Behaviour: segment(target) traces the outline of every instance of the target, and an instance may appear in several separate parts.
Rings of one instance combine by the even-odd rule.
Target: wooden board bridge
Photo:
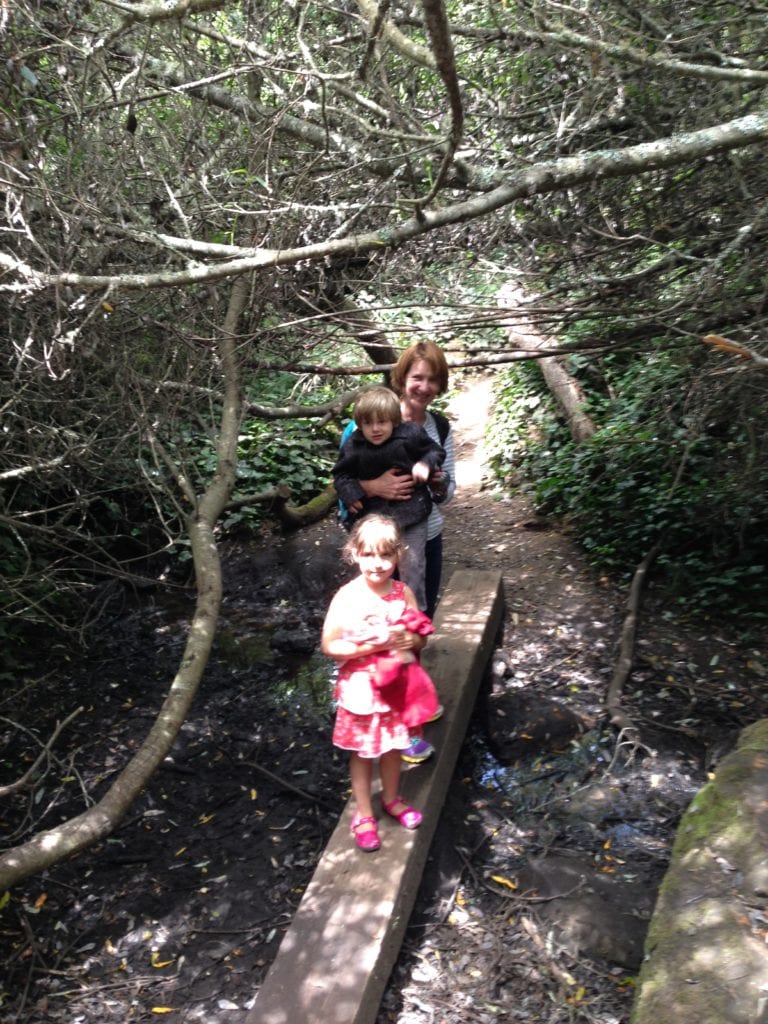
[[[425,814],[421,828],[409,833],[386,815],[378,815],[382,849],[366,855],[355,848],[350,835],[351,801],[347,805],[306,890],[245,1024],[374,1024],[388,979],[399,952],[433,837],[483,675],[493,649],[503,612],[502,580],[499,573],[463,570],[453,574],[435,616],[435,633],[423,655],[423,664],[436,684],[445,712],[440,720],[427,728],[437,751],[428,762],[402,774],[402,795]]]

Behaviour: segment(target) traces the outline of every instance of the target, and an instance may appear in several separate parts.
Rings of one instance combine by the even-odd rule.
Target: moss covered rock
[[[761,720],[743,731],[735,750],[723,760],[711,781],[696,796],[682,818],[674,845],[669,870],[662,883],[646,941],[646,952],[631,1020],[635,1024],[752,1024],[768,1020],[768,720]]]

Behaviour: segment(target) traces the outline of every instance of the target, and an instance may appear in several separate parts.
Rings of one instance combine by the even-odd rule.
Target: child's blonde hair
[[[379,555],[390,556],[397,562],[401,558],[405,548],[400,530],[396,522],[389,517],[377,514],[371,514],[358,521],[353,528],[342,551],[344,559],[352,565],[362,552],[373,552]]]
[[[362,391],[355,402],[353,410],[353,419],[358,428],[364,423],[372,421],[379,422],[390,422],[395,426],[399,425],[402,419],[400,401],[396,394],[388,388],[381,386],[371,386]]]

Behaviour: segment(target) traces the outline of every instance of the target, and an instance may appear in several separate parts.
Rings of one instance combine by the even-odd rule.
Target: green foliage
[[[290,503],[297,505],[305,503],[326,486],[338,449],[338,428],[331,426],[315,427],[310,419],[264,419],[253,417],[244,420],[239,438],[235,488],[233,502],[266,492],[279,485],[287,485],[290,490]],[[189,473],[200,491],[216,468],[215,432],[189,428],[181,430],[177,438],[168,445],[175,461]],[[296,379],[290,374],[275,374],[258,382],[258,403],[282,406],[289,400],[286,393]],[[259,526],[264,516],[264,503],[254,503],[233,509],[222,518],[221,526],[224,531]],[[323,402],[331,397],[330,392],[315,390],[302,395],[302,401],[311,404]],[[180,542],[175,549],[182,560],[190,557],[188,546]],[[173,514],[169,506],[167,513],[170,519]]]
[[[336,455],[338,442],[332,431],[325,430],[318,433],[304,421],[289,420],[277,421],[249,420],[244,425],[240,438],[236,493],[257,493],[281,483],[290,487],[292,504],[304,504],[327,484]],[[233,513],[223,521],[224,528],[245,523],[256,523],[261,517],[259,506]]]
[[[523,362],[502,371],[497,377],[496,390],[497,400],[486,440],[486,450],[490,468],[498,479],[510,486],[517,480],[548,432],[560,433],[555,418],[554,403],[539,379],[537,368],[531,363]],[[552,437],[552,444],[560,444],[558,437]]]
[[[763,498],[768,481],[768,464],[750,426],[763,422],[764,410],[740,408],[738,391],[715,389],[680,352],[662,351],[629,361],[605,359],[589,390],[589,409],[599,428],[591,440],[577,445],[570,437],[533,366],[506,371],[499,384],[499,399],[490,438],[492,468],[508,484],[521,474],[530,481],[538,511],[563,518],[571,525],[596,568],[619,575],[630,574],[656,543],[662,546],[652,576],[665,595],[691,611],[764,617],[766,590],[764,570],[768,562],[768,515]],[[576,360],[576,370],[588,368],[585,360]]]

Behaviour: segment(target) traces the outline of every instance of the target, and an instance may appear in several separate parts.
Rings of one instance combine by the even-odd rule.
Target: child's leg
[[[361,757],[354,751],[350,756],[350,774],[352,791],[356,806],[356,816],[360,818],[373,816],[373,811],[371,799],[371,792],[373,765],[373,760]]]
[[[382,788],[382,804],[386,813],[398,820],[405,828],[410,829],[417,828],[423,819],[421,813],[411,807],[401,799],[398,792],[401,768],[401,753],[398,749],[383,755],[380,759],[380,772]]]
[[[353,795],[356,805],[356,811],[352,819],[351,828],[357,847],[366,852],[371,852],[380,848],[380,841],[377,829],[377,823],[373,813],[371,798],[371,787],[373,767],[372,761],[361,757],[356,753],[352,753],[350,757],[350,773]]]
[[[381,756],[379,766],[382,790],[382,800],[385,804],[390,803],[398,797],[401,769],[401,750],[392,750]]]

